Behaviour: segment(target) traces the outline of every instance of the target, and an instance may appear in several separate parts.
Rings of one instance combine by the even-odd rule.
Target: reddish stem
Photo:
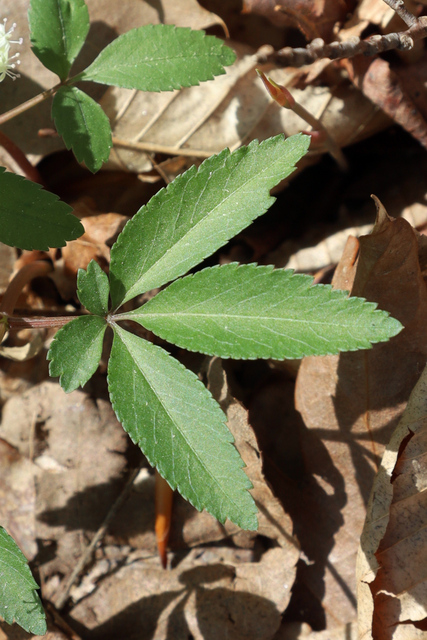
[[[76,317],[80,317],[81,314],[74,314],[67,316],[54,316],[32,317],[10,316],[6,316],[8,324],[10,330],[19,330],[25,328],[30,328],[35,329],[46,328],[61,327],[65,325]]]
[[[15,306],[24,286],[30,282],[33,278],[44,276],[53,270],[52,266],[49,262],[38,260],[23,266],[14,277],[9,284],[0,304],[0,343],[8,329],[18,330],[24,328],[47,328],[59,326],[63,326],[73,319],[73,315],[67,316],[45,317],[12,317]]]
[[[43,180],[38,170],[31,164],[22,150],[5,134],[0,130],[0,144],[15,161],[18,165],[27,179],[40,184],[44,186]]]

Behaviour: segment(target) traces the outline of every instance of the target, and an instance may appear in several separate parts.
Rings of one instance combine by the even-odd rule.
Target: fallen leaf
[[[359,623],[359,637],[364,639],[387,640],[421,639],[425,637],[427,612],[427,511],[426,507],[427,487],[427,428],[426,409],[427,387],[427,368],[425,368],[409,399],[406,409],[386,448],[378,473],[375,479],[368,507],[366,520],[361,539],[357,567]]]
[[[159,560],[131,553],[126,565],[98,584],[98,590],[77,604],[70,612],[71,619],[88,629],[92,638],[106,640],[122,637],[141,640],[157,640],[169,638],[186,638],[191,635],[195,640],[206,640],[224,636],[239,640],[271,640],[281,623],[280,608],[275,604],[286,576],[286,569],[282,549],[278,548],[268,550],[258,562],[244,562],[249,552],[240,550],[206,546],[192,551],[172,570],[165,572],[160,566]]]
[[[1,524],[14,539],[28,560],[32,560],[37,552],[35,513],[34,515],[36,497],[35,482],[36,468],[32,461],[25,457],[14,447],[5,440],[0,439],[0,504]],[[30,420],[28,437],[33,444],[34,440],[35,416],[32,416],[34,422]]]
[[[387,61],[380,58],[372,60],[358,56],[352,59],[343,60],[342,64],[347,70],[356,87],[386,114],[407,131],[425,147],[427,147],[427,122],[423,114],[417,107],[415,102],[401,84],[399,77]]]
[[[337,269],[334,285],[377,302],[380,308],[387,310],[405,326],[405,330],[387,344],[377,345],[371,350],[322,358],[306,358],[302,362],[297,380],[296,403],[309,432],[304,435],[303,452],[308,474],[312,469],[317,476],[308,484],[306,502],[298,521],[298,513],[294,514],[296,530],[304,551],[312,563],[304,567],[304,581],[323,608],[329,628],[351,621],[355,618],[356,600],[355,564],[357,548],[364,521],[366,506],[379,460],[427,359],[427,345],[424,327],[427,317],[427,293],[418,262],[418,252],[425,244],[405,220],[389,218],[380,206],[378,218],[372,234],[361,238],[359,258],[356,265],[357,240],[350,248]]]
[[[55,267],[54,271],[50,276],[64,300],[72,299],[76,294],[77,273],[79,269],[86,269],[92,259],[96,261],[106,270],[110,261],[110,248],[127,221],[128,217],[115,213],[106,213],[98,215],[93,215],[80,219],[86,232],[76,240],[69,242],[61,250],[61,259],[54,259],[57,254],[56,250],[51,251]]]
[[[121,483],[120,476],[126,465],[124,453],[128,445],[128,439],[115,417],[110,404],[100,398],[95,402],[80,390],[66,395],[58,384],[53,382],[44,382],[18,397],[11,398],[4,406],[0,431],[0,435],[26,457],[33,450],[34,463],[37,467],[36,524],[36,536],[46,548],[39,558],[45,579],[55,572],[66,575],[72,570],[83,549],[81,535],[97,530],[120,491]],[[55,548],[54,557],[49,549]],[[44,593],[48,598],[54,594]]]

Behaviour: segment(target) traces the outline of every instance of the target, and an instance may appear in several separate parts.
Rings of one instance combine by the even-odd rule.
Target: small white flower
[[[10,76],[13,80],[20,76],[17,72],[13,71],[20,62],[17,58],[21,54],[17,53],[12,56],[9,55],[10,47],[11,44],[22,44],[23,39],[14,40],[10,39],[17,24],[13,23],[11,28],[6,32],[6,25],[7,19],[3,19],[3,23],[0,23],[0,82],[4,80],[6,76]],[[16,60],[16,63],[11,61]]]

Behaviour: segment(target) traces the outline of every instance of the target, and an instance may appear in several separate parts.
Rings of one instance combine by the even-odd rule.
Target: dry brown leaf
[[[1,524],[15,540],[28,560],[32,560],[37,552],[35,514],[35,502],[36,498],[35,483],[35,477],[36,469],[34,464],[14,447],[5,440],[0,439],[0,504]],[[35,417],[33,415],[33,423],[29,425],[29,437],[34,439],[34,435]]]
[[[37,515],[36,536],[47,545],[56,545],[53,559],[49,553],[40,560],[44,578],[55,572],[67,575],[83,551],[82,533],[93,532],[98,528],[120,490],[120,476],[126,464],[124,453],[128,444],[127,436],[117,421],[109,402],[99,399],[95,402],[80,390],[66,395],[57,383],[45,382],[22,395],[11,399],[4,405],[0,435],[25,456],[33,455],[37,471],[37,486],[36,509]],[[53,593],[46,593],[47,598],[51,597]]]
[[[427,613],[427,432],[426,406],[427,392],[427,367],[410,396],[407,407],[386,449],[372,489],[359,551],[357,567],[359,623],[359,638],[381,640],[412,640],[425,637]]]
[[[61,259],[55,260],[57,250],[50,251],[55,267],[54,272],[49,276],[54,282],[61,296],[66,301],[76,296],[76,281],[78,269],[86,269],[92,259],[98,262],[102,268],[107,269],[110,261],[110,248],[123,228],[128,219],[127,217],[116,213],[104,213],[104,214],[88,216],[81,219],[85,231],[83,235],[74,241],[68,242],[66,246],[61,249]]]
[[[342,23],[354,6],[354,0],[243,0],[243,9],[244,13],[255,13],[267,17],[275,24],[297,27],[309,41],[319,36],[329,42],[333,37],[334,28],[337,23]]]
[[[247,562],[249,551],[207,546],[191,551],[173,570],[165,571],[160,567],[159,559],[136,553],[130,555],[126,565],[100,583],[98,589],[71,610],[70,617],[90,630],[90,636],[95,639],[110,640],[124,637],[130,640],[165,640],[171,638],[178,639],[192,637],[196,640],[212,640],[223,636],[239,640],[271,640],[280,625],[282,605],[280,601],[281,589],[287,571],[282,548],[269,549],[258,562]]]
[[[273,640],[358,640],[357,633],[357,623],[350,623],[336,629],[318,632],[312,631],[311,627],[305,623],[288,623],[283,625]]]
[[[356,87],[386,114],[407,131],[425,147],[427,147],[427,122],[422,112],[417,107],[416,103],[406,91],[400,81],[399,77],[386,60],[379,58],[371,60],[358,56],[355,58],[342,61],[342,65],[346,68]],[[424,97],[423,103],[427,102]]]
[[[303,444],[307,471],[314,470],[317,483],[308,485],[306,500],[308,507],[295,525],[304,551],[313,563],[304,569],[304,579],[324,609],[329,628],[353,621],[355,614],[355,565],[358,542],[363,526],[366,506],[379,460],[427,359],[427,341],[424,327],[427,319],[427,293],[418,262],[418,248],[425,243],[403,219],[390,219],[381,209],[372,235],[361,238],[359,259],[356,267],[357,245],[349,250],[338,267],[334,282],[335,286],[377,302],[380,308],[387,310],[405,326],[405,330],[387,344],[376,345],[370,350],[321,358],[307,358],[303,360],[297,380],[296,399],[297,406],[309,431]]]

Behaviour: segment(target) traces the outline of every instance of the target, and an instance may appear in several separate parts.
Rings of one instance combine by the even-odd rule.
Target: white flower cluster
[[[12,44],[22,44],[23,39],[14,40],[10,39],[17,24],[13,23],[10,29],[6,32],[6,25],[7,19],[5,18],[1,24],[0,22],[0,82],[4,80],[7,75],[14,80],[20,75],[13,70],[20,62],[17,58],[19,57],[19,53],[14,54],[13,56],[9,56],[10,46]],[[11,61],[16,60],[16,63]]]

